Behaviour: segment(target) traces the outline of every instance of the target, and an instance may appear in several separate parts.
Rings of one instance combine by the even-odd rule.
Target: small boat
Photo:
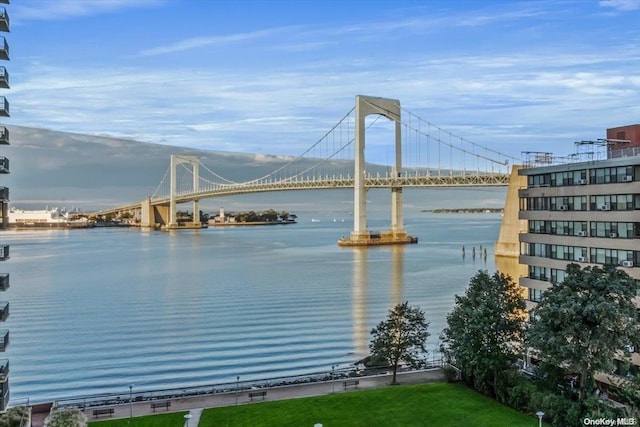
[[[311,221],[314,222],[320,222],[320,220],[318,219],[313,218]]]

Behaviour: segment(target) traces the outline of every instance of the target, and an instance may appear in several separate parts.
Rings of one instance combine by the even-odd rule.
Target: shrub
[[[58,409],[52,412],[45,420],[44,427],[87,427],[87,419],[84,413],[77,409],[71,408],[64,408],[62,409]]]

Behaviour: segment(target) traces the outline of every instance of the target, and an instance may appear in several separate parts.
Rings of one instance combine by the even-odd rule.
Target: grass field
[[[242,426],[261,427],[274,426],[311,427],[320,422],[325,427],[416,427],[420,426],[449,427],[493,427],[498,426],[521,427],[534,427],[538,425],[537,419],[515,411],[469,389],[459,385],[443,383],[431,383],[427,384],[400,386],[308,398],[304,398],[204,410],[199,427],[238,427]]]
[[[445,427],[493,427],[498,426],[521,427],[538,427],[538,420],[531,416],[517,412],[461,385],[444,383],[427,383],[429,384],[399,386],[312,397],[208,409],[204,411],[198,427],[312,427],[319,422],[325,427],[417,427],[422,426]],[[124,419],[90,422],[90,427],[184,427],[184,412]]]

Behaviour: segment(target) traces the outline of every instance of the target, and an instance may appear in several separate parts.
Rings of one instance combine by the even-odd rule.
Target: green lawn
[[[461,385],[442,383],[431,383],[419,385],[398,386],[307,398],[294,399],[243,405],[232,407],[205,409],[198,427],[237,427],[241,426],[262,427],[311,427],[320,422],[325,427],[409,427],[416,426],[459,427],[493,427],[498,426],[521,427],[537,427],[537,419],[520,413],[502,405]]]
[[[444,383],[427,383],[429,384],[398,386],[321,396],[208,409],[204,411],[198,427],[313,427],[317,422],[326,427],[415,427],[423,426],[446,427],[493,427],[498,426],[521,427],[537,427],[537,419],[515,411],[461,385]],[[93,421],[89,423],[89,427],[184,427],[184,411],[124,419]]]

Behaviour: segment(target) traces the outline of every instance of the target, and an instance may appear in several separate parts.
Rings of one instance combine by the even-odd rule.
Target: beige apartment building
[[[567,264],[576,263],[583,266],[613,264],[624,270],[635,279],[640,280],[640,124],[607,130],[607,139],[581,142],[589,151],[559,160],[548,153],[534,153],[532,160],[517,172],[522,177],[526,177],[526,187],[519,189],[519,220],[526,220],[526,230],[519,235],[520,250],[519,263],[526,267],[526,274],[519,278],[519,284],[524,288],[528,309],[533,308],[540,300],[542,292],[553,283],[563,282]],[[640,364],[640,357],[634,353],[634,364]],[[636,303],[640,308],[640,297]]]

